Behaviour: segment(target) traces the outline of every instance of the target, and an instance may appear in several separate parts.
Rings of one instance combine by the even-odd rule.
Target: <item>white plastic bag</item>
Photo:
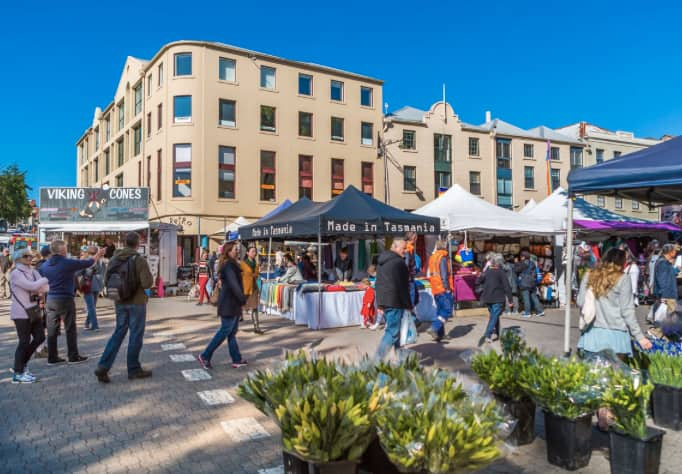
[[[667,318],[668,312],[667,305],[660,301],[658,301],[650,307],[650,310],[646,318],[648,322],[655,323],[659,323],[663,321]]]
[[[414,319],[410,311],[404,310],[402,316],[401,320],[400,337],[400,346],[404,346],[408,344],[413,344],[417,342],[417,329],[415,324]]]
[[[210,298],[213,292],[213,284],[211,279],[209,278],[206,284],[206,291]]]
[[[589,286],[585,293],[584,301],[583,305],[581,309],[581,315],[579,321],[579,329],[582,330],[590,326],[593,322],[596,316],[596,299],[592,290]]]

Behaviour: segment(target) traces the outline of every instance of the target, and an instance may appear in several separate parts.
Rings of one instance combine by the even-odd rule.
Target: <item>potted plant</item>
[[[475,355],[471,362],[472,369],[488,386],[500,403],[504,405],[512,416],[517,420],[516,425],[506,441],[513,446],[519,446],[532,443],[534,439],[535,412],[536,408],[535,404],[528,396],[522,385],[519,383],[521,374],[539,357],[538,352],[529,348],[518,333],[507,330],[502,333],[501,342],[503,351],[502,356],[493,350]]]
[[[650,379],[655,385],[652,397],[652,408],[654,421],[656,425],[679,431],[682,427],[682,356],[668,351],[648,353],[649,365],[648,370]]]
[[[614,417],[614,424],[610,431],[610,461],[612,474],[657,474],[660,462],[662,439],[665,432],[646,426],[646,419],[647,408],[651,394],[655,388],[649,383],[642,383],[640,373],[627,374],[620,370],[614,369],[611,375],[609,383],[603,395],[603,402],[611,411]]]
[[[537,404],[543,408],[548,462],[568,470],[575,470],[587,465],[591,457],[592,414],[600,406],[603,376],[601,372],[587,364],[575,359],[565,360],[556,358],[538,357],[534,365],[526,367],[519,376],[519,383]]]

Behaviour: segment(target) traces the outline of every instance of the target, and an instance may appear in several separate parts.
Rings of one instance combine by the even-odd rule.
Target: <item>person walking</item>
[[[97,300],[103,287],[103,276],[104,268],[101,260],[86,269],[82,270],[76,274],[79,289],[86,304],[87,314],[85,325],[85,330],[99,331],[99,326],[96,311]],[[96,247],[92,246],[86,250],[85,258],[94,258],[98,250]]]
[[[10,317],[13,321],[18,335],[18,343],[15,353],[12,383],[32,383],[37,380],[29,371],[27,365],[32,355],[45,339],[43,323],[42,318],[31,318],[28,313],[38,305],[40,300],[49,289],[49,281],[32,268],[30,263],[32,256],[29,249],[17,250],[14,255],[15,267],[9,277],[9,288],[11,296]]]
[[[536,316],[540,317],[544,316],[544,309],[539,300],[537,292],[537,267],[530,254],[526,249],[521,252],[521,261],[516,264],[514,268],[519,277],[519,285],[524,307],[522,317],[527,318],[531,318],[531,312],[535,309]]]
[[[511,287],[508,280],[508,276],[502,268],[505,262],[503,256],[499,254],[495,254],[492,258],[488,269],[479,276],[476,284],[482,286],[482,292],[479,300],[486,305],[489,313],[489,320],[484,334],[479,340],[478,345],[481,346],[484,342],[489,343],[493,342],[493,336],[499,338],[500,329],[499,318],[503,311],[506,303],[513,301]],[[510,307],[514,303],[509,303]]]
[[[103,383],[111,382],[108,373],[113,365],[121,345],[126,335],[130,329],[127,353],[127,365],[128,379],[140,379],[152,376],[152,371],[142,368],[140,358],[146,322],[146,311],[147,297],[145,290],[151,288],[153,284],[153,278],[147,262],[138,252],[140,237],[136,232],[131,232],[126,235],[125,248],[116,251],[108,266],[104,282],[107,287],[112,280],[112,275],[120,276],[125,282],[131,295],[128,299],[115,302],[116,326],[114,332],[108,342],[95,370],[95,374],[98,380]]]
[[[100,249],[91,259],[79,260],[67,258],[67,252],[66,243],[61,240],[55,240],[49,245],[52,255],[45,264],[40,267],[40,274],[48,279],[50,288],[47,294],[46,308],[47,312],[47,324],[48,366],[67,362],[58,355],[57,332],[59,321],[63,320],[66,334],[68,354],[68,362],[73,364],[85,361],[87,357],[79,355],[77,343],[76,312],[74,297],[75,293],[75,273],[91,266],[103,256],[105,249]]]
[[[246,300],[243,310],[250,313],[255,333],[262,334],[259,324],[259,319],[258,309],[260,297],[258,282],[260,273],[260,269],[257,260],[257,250],[254,245],[248,248],[245,258],[241,261],[240,266],[242,271],[243,289]]]
[[[198,301],[197,305],[202,305],[205,297],[208,303],[210,298],[208,294],[207,287],[208,282],[210,277],[210,273],[208,261],[208,250],[202,248],[198,270],[199,301]]]
[[[8,248],[3,248],[0,257],[0,291],[2,291],[2,299],[6,299],[10,298],[9,285],[8,287],[10,269],[12,265],[12,261],[11,261]]]
[[[197,358],[200,365],[207,370],[212,368],[211,359],[216,349],[227,339],[229,353],[232,360],[232,368],[239,368],[248,364],[247,360],[243,359],[239,349],[236,337],[242,308],[246,302],[243,285],[242,271],[237,260],[238,249],[235,242],[227,242],[224,246],[219,262],[220,296],[219,294],[217,313],[220,318],[221,325],[206,348]]]
[[[675,312],[677,308],[677,298],[678,296],[676,274],[677,272],[673,265],[675,261],[677,251],[674,244],[666,243],[661,250],[661,256],[656,262],[653,277],[654,297],[658,299],[667,306],[667,310],[668,314]]]
[[[445,335],[445,331],[444,327],[447,320],[452,316],[453,308],[453,296],[452,291],[453,287],[452,270],[447,250],[447,246],[446,242],[442,240],[437,240],[434,253],[430,257],[428,265],[428,277],[430,282],[432,294],[436,304],[436,319],[432,321],[432,325],[427,331],[435,341],[440,342]]]
[[[383,360],[392,346],[396,351],[400,346],[400,328],[403,311],[413,309],[409,293],[409,272],[404,260],[406,244],[405,239],[395,239],[392,244],[390,250],[385,251],[379,256],[378,263],[377,278],[375,286],[376,298],[378,309],[378,314],[383,314],[385,321],[385,331],[376,352],[376,358]]]
[[[626,252],[627,256],[627,264],[625,272],[630,278],[633,292],[633,303],[635,307],[639,306],[639,285],[640,269],[636,257],[630,252]]]
[[[511,304],[506,310],[505,314],[510,316],[514,315],[518,316],[519,311],[518,282],[518,277],[514,269],[514,264],[517,262],[507,261],[502,267],[505,272],[512,291],[512,299]]]

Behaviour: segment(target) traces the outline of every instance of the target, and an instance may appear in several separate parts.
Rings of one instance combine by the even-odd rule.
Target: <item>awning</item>
[[[613,221],[598,221],[574,219],[574,224],[581,228],[590,230],[601,231],[607,231],[624,230],[633,231],[637,230],[642,231],[653,231],[676,232],[682,231],[682,228],[669,223],[661,223],[649,222],[645,223]]]
[[[41,223],[40,228],[47,231],[54,232],[69,232],[73,233],[84,232],[123,232],[147,229],[150,225],[148,221],[134,221],[132,222],[57,222]]]

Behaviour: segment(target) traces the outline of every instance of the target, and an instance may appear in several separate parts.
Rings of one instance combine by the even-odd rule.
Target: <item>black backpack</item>
[[[119,259],[115,257],[110,261],[106,279],[107,297],[118,303],[127,301],[133,298],[139,285],[137,281],[135,267],[135,255],[125,259]]]

